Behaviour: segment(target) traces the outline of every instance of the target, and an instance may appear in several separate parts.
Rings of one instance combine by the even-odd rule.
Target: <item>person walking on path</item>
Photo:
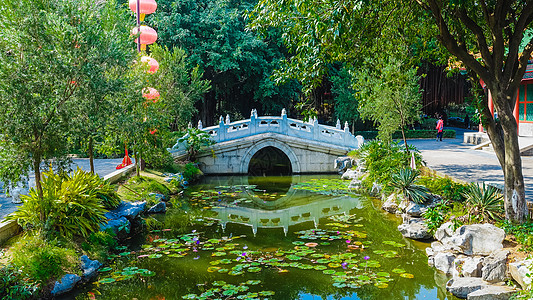
[[[441,115],[440,117],[439,115],[439,120],[438,120],[436,128],[437,130],[437,141],[442,141],[443,134],[443,130],[444,122]]]

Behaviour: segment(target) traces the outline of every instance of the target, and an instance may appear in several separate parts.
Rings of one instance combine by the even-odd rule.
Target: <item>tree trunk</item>
[[[93,174],[95,174],[94,162],[93,143],[93,138],[91,135],[89,138],[89,143],[88,148],[90,164],[90,172]]]
[[[405,147],[407,153],[409,153],[410,152],[408,146],[405,133],[404,127],[401,127],[401,131]]]
[[[140,177],[140,169],[139,154],[136,150],[135,152],[135,162],[136,176],[139,177]]]
[[[522,172],[522,164],[518,142],[517,123],[513,115],[514,104],[509,106],[510,99],[515,99],[512,95],[517,94],[513,91],[506,92],[494,90],[496,91],[491,91],[496,109],[497,109],[503,135],[503,145],[501,145],[501,138],[496,135],[499,131],[496,126],[491,126],[496,130],[491,130],[493,135],[491,139],[497,153],[504,175],[505,188],[504,189],[504,203],[506,219],[522,223],[526,219],[527,213],[527,203],[525,197],[525,191],[524,180]]]
[[[33,156],[33,164],[34,172],[36,187],[38,193],[39,201],[42,202],[43,200],[43,191],[41,183],[41,174],[40,170],[41,156],[39,153],[34,153]],[[40,213],[39,211],[40,216],[40,220],[44,223],[45,219],[44,205],[40,205],[41,209]]]

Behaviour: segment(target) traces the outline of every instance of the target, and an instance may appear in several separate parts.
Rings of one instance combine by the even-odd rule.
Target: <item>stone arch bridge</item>
[[[204,128],[199,121],[198,128],[208,133],[216,143],[211,146],[209,150],[198,156],[202,171],[206,174],[250,174],[253,169],[258,169],[259,175],[266,170],[287,174],[336,172],[335,160],[340,156],[346,155],[349,151],[360,147],[364,141],[362,136],[355,136],[349,132],[347,122],[342,129],[338,120],[336,127],[318,124],[317,118],[307,122],[287,117],[284,108],[280,116],[265,116],[259,117],[256,110],[252,110],[250,119],[232,122],[228,115],[225,120],[220,116],[220,125]],[[176,157],[185,155],[186,145],[178,143],[169,151]]]

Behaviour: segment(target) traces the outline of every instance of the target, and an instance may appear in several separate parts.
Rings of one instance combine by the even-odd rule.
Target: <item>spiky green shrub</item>
[[[394,188],[396,192],[400,193],[407,199],[419,204],[426,202],[430,196],[429,190],[424,186],[416,184],[416,180],[420,173],[418,170],[413,170],[408,168],[404,168],[399,170],[393,174],[390,182],[390,186]]]
[[[44,173],[41,183],[43,191],[43,199],[40,198],[36,189],[32,188],[28,195],[20,195],[23,205],[7,218],[15,220],[26,230],[39,230],[47,236],[56,234],[66,237],[80,235],[85,237],[98,230],[100,225],[106,220],[103,214],[107,211],[104,207],[115,207],[119,203],[113,190],[96,175],[86,173],[79,169],[71,176],[64,174],[54,174],[52,169]]]
[[[497,188],[483,184],[471,183],[466,188],[463,194],[466,199],[466,204],[468,209],[468,213],[471,220],[487,222],[490,219],[499,219],[499,215],[503,210],[503,197]]]

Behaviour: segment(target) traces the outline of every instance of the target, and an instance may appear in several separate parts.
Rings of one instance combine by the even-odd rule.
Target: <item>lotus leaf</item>
[[[414,278],[414,275],[409,273],[403,273],[399,275],[404,278],[410,278],[408,279]]]

